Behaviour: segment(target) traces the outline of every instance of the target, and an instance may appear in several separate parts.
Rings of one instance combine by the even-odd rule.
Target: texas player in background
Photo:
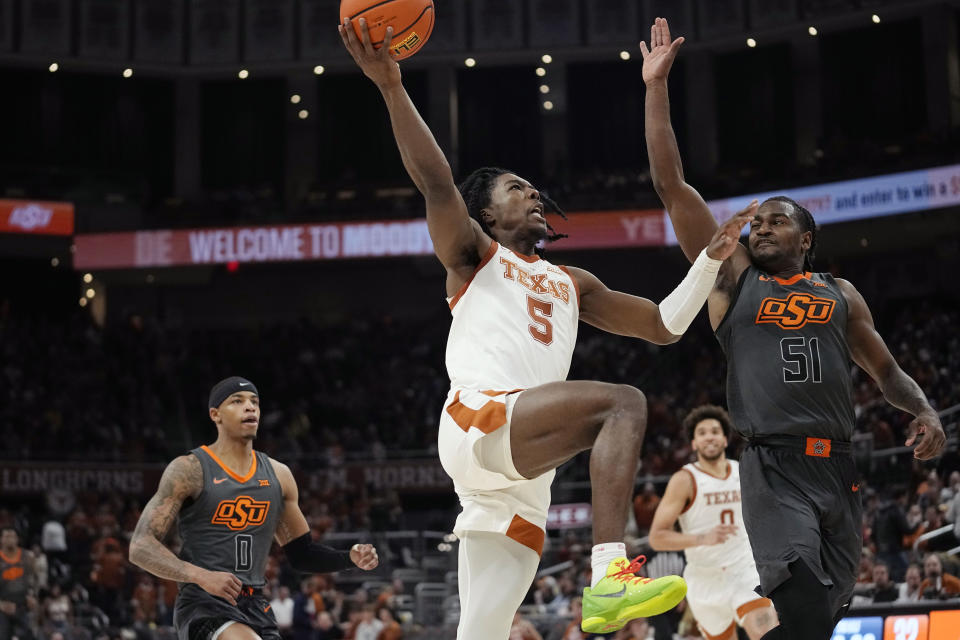
[[[742,525],[739,470],[738,462],[727,459],[725,454],[731,429],[730,417],[722,407],[705,405],[693,409],[684,420],[683,427],[697,458],[696,462],[687,464],[673,475],[654,516],[649,537],[650,546],[657,551],[684,551],[688,562],[683,573],[688,586],[687,600],[703,635],[709,640],[736,640],[736,624],[742,626],[752,640],[758,640],[778,623],[771,600],[759,597],[754,590],[760,582],[747,535]],[[679,521],[680,533],[673,528]]]

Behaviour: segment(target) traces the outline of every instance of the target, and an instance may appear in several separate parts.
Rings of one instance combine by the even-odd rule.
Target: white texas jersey
[[[707,532],[720,524],[734,524],[737,528],[736,533],[720,545],[690,547],[684,550],[688,564],[708,568],[727,567],[745,562],[754,562],[742,515],[739,467],[737,461],[727,461],[728,473],[722,479],[703,470],[694,463],[685,464],[681,470],[691,474],[694,484],[694,498],[678,518],[682,532],[694,535]]]
[[[446,364],[452,387],[477,390],[518,390],[567,379],[578,330],[579,312],[579,293],[576,283],[567,271],[535,256],[524,256],[493,242],[469,281],[448,301],[453,317],[447,343]]]

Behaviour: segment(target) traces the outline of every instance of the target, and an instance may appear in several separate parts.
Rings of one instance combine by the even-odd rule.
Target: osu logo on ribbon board
[[[14,208],[8,220],[8,224],[12,227],[19,227],[27,231],[48,226],[53,216],[53,210],[35,203],[31,203],[24,206]]]
[[[244,495],[231,499],[221,501],[218,505],[215,513],[211,521],[214,524],[223,524],[233,531],[242,531],[248,527],[261,525],[265,521],[270,505],[269,501],[258,501],[248,496]]]
[[[808,293],[795,292],[784,298],[763,298],[756,319],[756,324],[773,323],[783,329],[798,329],[809,323],[825,324],[829,322],[837,302],[833,299],[817,297]]]

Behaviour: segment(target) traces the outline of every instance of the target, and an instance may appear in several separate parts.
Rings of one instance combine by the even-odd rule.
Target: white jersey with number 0
[[[453,389],[502,390],[526,389],[551,382],[566,380],[577,335],[579,315],[579,293],[574,280],[566,270],[536,256],[524,256],[493,242],[471,279],[449,300],[453,318],[447,343],[446,364]]]
[[[703,470],[694,463],[687,464],[681,469],[691,475],[694,483],[694,496],[692,501],[679,516],[680,529],[685,533],[694,535],[707,532],[720,524],[734,524],[737,528],[736,533],[721,544],[709,546],[703,545],[684,549],[688,564],[705,568],[719,568],[744,563],[752,565],[754,560],[742,519],[739,467],[737,461],[727,461],[728,471],[725,477],[718,477]]]

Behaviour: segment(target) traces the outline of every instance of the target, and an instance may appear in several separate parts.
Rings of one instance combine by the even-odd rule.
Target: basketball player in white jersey
[[[687,561],[684,576],[688,586],[687,600],[703,635],[709,640],[733,640],[737,638],[736,625],[743,627],[752,640],[758,640],[777,624],[777,616],[770,600],[758,596],[754,589],[760,582],[748,538],[742,524],[738,462],[727,459],[725,454],[732,425],[728,413],[719,406],[705,405],[690,411],[682,426],[697,456],[697,462],[687,464],[672,476],[652,522],[649,537],[650,546],[657,551],[684,550]],[[681,532],[673,528],[678,521]]]
[[[664,344],[675,342],[694,319],[714,284],[721,263],[737,245],[740,229],[754,216],[753,205],[720,230],[681,285],[660,304],[609,289],[587,271],[553,265],[534,254],[537,243],[551,235],[544,214],[556,207],[527,181],[503,169],[476,170],[458,190],[447,160],[403,88],[400,70],[386,46],[375,51],[365,22],[359,21],[359,37],[348,19],[338,29],[351,56],[382,93],[405,168],[426,200],[427,223],[436,254],[446,269],[446,290],[453,317],[445,359],[452,386],[441,415],[438,446],[441,462],[453,481],[463,509],[453,530],[459,537],[459,591],[462,608],[457,640],[507,640],[511,621],[535,575],[542,547],[554,469],[581,451],[592,449],[590,466],[593,491],[593,584],[584,591],[582,628],[587,632],[616,631],[633,618],[654,615],[677,605],[687,589],[677,575],[653,580],[635,576],[642,562],[626,560],[623,537],[646,420],[645,396],[632,387],[587,381],[566,381],[580,319],[610,332]]]

